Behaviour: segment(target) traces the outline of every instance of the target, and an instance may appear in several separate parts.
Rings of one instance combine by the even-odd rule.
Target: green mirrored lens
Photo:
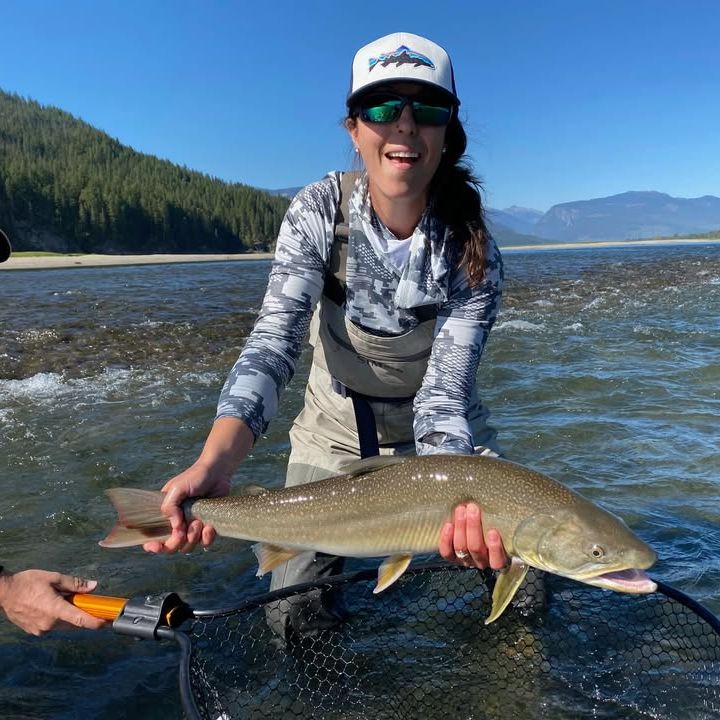
[[[367,105],[363,106],[360,111],[361,116],[365,121],[375,123],[388,123],[398,120],[406,103],[411,105],[415,122],[422,125],[443,126],[449,123],[452,112],[452,107],[424,103],[420,101],[414,101],[400,97],[398,98],[378,99],[374,101],[369,101]]]
[[[440,126],[445,125],[450,121],[451,109],[447,107],[429,105],[417,102],[413,102],[413,115],[416,123],[426,125]]]
[[[386,123],[391,122],[399,117],[401,110],[403,104],[401,100],[388,100],[388,101],[368,107],[363,108],[362,116],[366,121],[377,123]]]

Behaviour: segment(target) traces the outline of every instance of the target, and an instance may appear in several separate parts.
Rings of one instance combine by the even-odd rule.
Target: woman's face
[[[368,174],[371,197],[374,205],[400,200],[424,209],[427,199],[427,193],[430,182],[440,163],[445,139],[446,126],[419,125],[414,120],[411,107],[406,104],[397,120],[387,123],[366,122],[360,116],[348,122],[347,128],[354,144],[361,156]],[[425,91],[422,85],[411,83],[398,83],[385,86],[381,90],[408,97],[422,96]]]

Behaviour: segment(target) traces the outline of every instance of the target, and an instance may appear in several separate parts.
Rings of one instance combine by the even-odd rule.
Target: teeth
[[[391,152],[386,155],[390,158],[410,158],[415,159],[419,158],[419,154],[412,152],[406,152],[401,151],[397,152]]]

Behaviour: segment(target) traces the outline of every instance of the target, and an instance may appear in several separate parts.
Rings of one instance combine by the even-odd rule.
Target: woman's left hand
[[[488,568],[500,570],[506,567],[510,563],[510,559],[505,551],[499,532],[491,527],[484,535],[480,507],[472,502],[465,505],[458,505],[454,510],[453,522],[446,523],[441,530],[439,546],[439,553],[444,559],[467,567]]]

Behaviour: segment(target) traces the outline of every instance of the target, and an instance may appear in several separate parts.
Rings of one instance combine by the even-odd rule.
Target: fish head
[[[622,519],[588,501],[581,500],[575,505],[532,515],[517,527],[513,541],[513,551],[525,562],[537,568],[588,584],[622,592],[639,593],[653,592],[658,588],[644,571],[653,565],[657,558],[655,551],[630,530]]]

